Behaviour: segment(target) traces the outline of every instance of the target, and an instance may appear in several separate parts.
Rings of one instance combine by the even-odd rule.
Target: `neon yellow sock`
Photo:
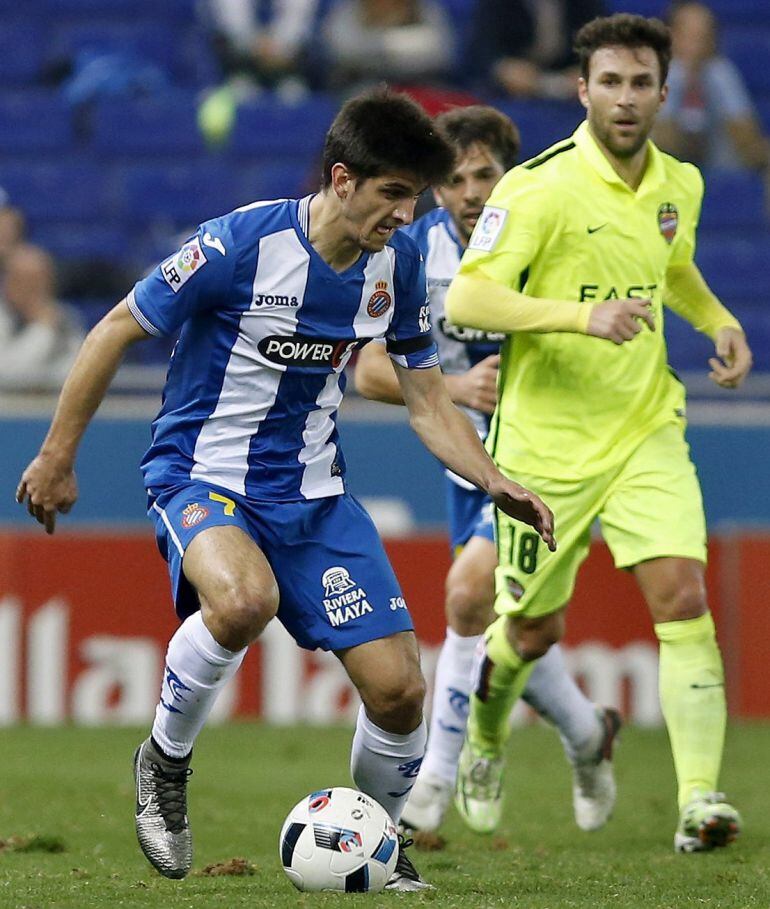
[[[659,684],[661,706],[668,730],[678,783],[678,800],[680,808],[691,799],[696,790],[716,791],[723,748],[726,719],[726,708],[722,660],[716,640],[714,623],[710,612],[695,619],[656,624],[654,628],[660,644]]]
[[[485,632],[485,656],[479,679],[470,698],[470,711],[468,727],[468,736],[473,750],[488,758],[495,758],[500,755],[509,734],[509,715],[516,701],[522,693],[536,661],[524,662],[511,647],[506,635],[506,616],[501,616]]]

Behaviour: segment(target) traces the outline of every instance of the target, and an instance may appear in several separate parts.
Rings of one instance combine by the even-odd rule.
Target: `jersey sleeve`
[[[685,165],[688,171],[687,190],[687,211],[682,219],[682,223],[673,240],[669,266],[677,266],[689,264],[693,261],[695,252],[697,227],[699,221],[704,189],[703,179],[698,169],[694,165]]]
[[[404,368],[428,368],[438,365],[438,350],[431,333],[430,308],[428,299],[424,264],[422,256],[408,256],[408,264],[404,267],[405,256],[398,256],[396,266],[396,280],[397,294],[394,315],[386,336],[386,348],[393,361]]]
[[[518,167],[508,173],[494,189],[477,222],[460,266],[460,273],[469,274],[476,272],[509,288],[520,290],[520,279],[550,234],[549,195],[541,180],[525,168]]]
[[[158,336],[170,335],[188,319],[197,313],[225,303],[228,298],[234,274],[236,254],[231,232],[223,221],[212,221],[204,224],[174,253],[134,286],[127,299],[129,308],[141,327],[150,334]]]

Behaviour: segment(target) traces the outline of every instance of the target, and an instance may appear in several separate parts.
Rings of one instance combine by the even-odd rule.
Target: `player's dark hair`
[[[327,189],[331,183],[331,168],[336,163],[343,163],[357,177],[365,179],[395,172],[403,172],[413,175],[425,186],[442,182],[451,170],[454,159],[453,150],[435,128],[433,122],[424,110],[407,96],[384,88],[378,88],[359,95],[345,103],[336,117],[326,136],[323,154],[322,186]]]
[[[475,105],[450,109],[435,117],[435,125],[454,147],[457,154],[463,154],[475,143],[483,143],[506,170],[512,168],[517,162],[521,144],[519,131],[515,124],[504,114],[492,107],[481,105]]]
[[[574,48],[579,60],[582,77],[588,79],[590,59],[594,52],[602,48],[616,46],[634,49],[649,46],[656,54],[659,63],[661,87],[666,81],[672,54],[671,47],[671,38],[669,29],[661,20],[627,13],[620,13],[610,16],[596,18],[584,25],[576,34]]]

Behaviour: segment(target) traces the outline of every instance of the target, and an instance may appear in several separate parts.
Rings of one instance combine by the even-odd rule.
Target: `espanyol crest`
[[[678,226],[678,210],[676,206],[671,203],[663,203],[658,207],[657,217],[659,229],[668,244],[671,244],[676,234]]]

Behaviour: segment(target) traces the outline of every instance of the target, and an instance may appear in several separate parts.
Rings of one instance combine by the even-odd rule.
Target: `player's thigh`
[[[279,619],[302,648],[338,651],[401,632],[414,630],[404,597],[371,518],[353,496],[343,495],[309,501],[268,505],[260,513],[260,536],[264,551],[274,571],[280,594]]]
[[[492,531],[492,517],[490,513],[488,525],[478,525],[477,531],[462,548],[452,564],[446,580],[446,612],[448,625],[457,633],[463,636],[481,634],[494,618],[493,608],[495,592],[494,572],[497,565],[497,552]],[[489,529],[489,533],[483,533],[485,527]]]
[[[554,613],[566,605],[571,598],[578,570],[589,551],[591,525],[600,507],[606,480],[602,477],[579,481],[566,481],[518,474],[514,479],[539,495],[553,511],[558,541],[557,552],[550,552],[533,529],[497,510],[495,516],[498,565],[495,571],[495,612],[499,615],[534,619]]]
[[[643,441],[620,469],[609,491],[600,515],[603,535],[611,551],[617,568],[629,568],[643,562],[669,557],[706,563],[706,525],[700,487],[684,436],[683,425],[672,423],[667,424]]]
[[[272,571],[260,548],[258,537],[248,517],[246,503],[239,497],[199,482],[194,482],[158,494],[149,510],[156,523],[156,538],[160,551],[168,563],[175,605],[181,619],[199,609],[201,597],[208,604],[204,610],[221,603],[237,601],[247,603],[247,608],[272,614],[277,607],[277,587]]]

